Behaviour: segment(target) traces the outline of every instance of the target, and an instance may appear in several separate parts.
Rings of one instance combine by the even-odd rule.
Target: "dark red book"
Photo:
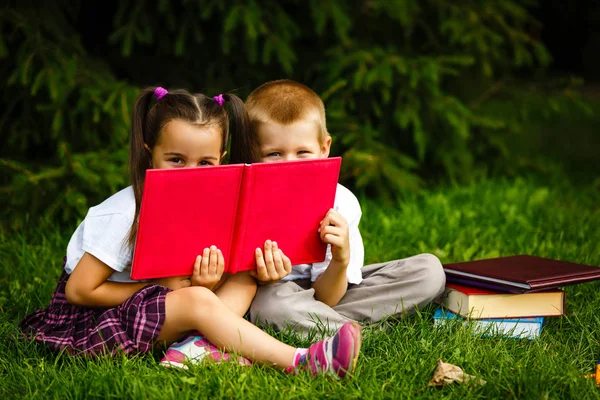
[[[593,266],[526,255],[511,256],[447,264],[443,265],[448,282],[471,286],[476,286],[488,289],[503,291],[524,293],[558,288],[564,286],[576,284],[600,279],[600,268]]]
[[[341,162],[341,157],[274,163],[241,164],[183,169],[147,170],[140,212],[139,226],[132,264],[132,279],[147,279],[172,276],[187,276],[192,274],[195,259],[205,248],[215,245],[224,253],[225,272],[234,273],[255,269],[255,248],[262,248],[266,239],[274,240],[294,264],[321,262],[325,259],[326,245],[320,239],[318,232],[320,222],[334,203]]]

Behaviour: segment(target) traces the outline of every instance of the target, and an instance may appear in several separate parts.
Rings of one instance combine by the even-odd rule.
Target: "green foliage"
[[[485,170],[480,167],[507,156],[501,134],[516,127],[480,105],[489,99],[490,89],[516,71],[532,71],[549,63],[548,51],[528,32],[537,24],[527,11],[536,3],[499,0],[474,0],[457,3],[451,0],[377,0],[358,2],[332,0],[307,2],[266,0],[151,2],[126,0],[109,7],[92,2],[58,0],[53,2],[30,1],[9,3],[0,10],[0,79],[8,84],[0,100],[0,167],[2,171],[0,195],[13,226],[22,226],[26,213],[32,215],[48,214],[63,222],[83,215],[87,208],[127,184],[126,161],[127,136],[132,105],[139,87],[154,84],[215,93],[236,90],[242,97],[265,80],[287,77],[304,82],[321,94],[327,106],[329,130],[334,137],[334,153],[344,156],[343,178],[358,190],[391,198],[401,191],[421,187],[423,176],[442,175],[457,180],[470,180]]]
[[[144,356],[119,356],[92,360],[51,353],[42,346],[15,339],[17,323],[25,314],[48,304],[61,270],[61,262],[70,233],[63,234],[54,226],[42,225],[8,236],[0,236],[0,381],[0,392],[7,398],[129,398],[194,399],[201,398],[288,399],[301,398],[380,399],[446,398],[451,399],[594,399],[600,396],[592,380],[582,378],[593,371],[600,352],[599,281],[566,287],[567,314],[563,317],[547,318],[540,337],[534,341],[476,337],[468,328],[457,323],[437,330],[432,323],[433,305],[410,317],[373,327],[365,327],[363,343],[355,375],[341,381],[323,377],[311,378],[307,373],[292,377],[267,366],[201,365],[187,371],[165,369],[157,364],[162,352]],[[561,180],[550,187],[542,182],[521,179],[497,180],[416,192],[390,207],[371,200],[362,203],[364,213],[361,223],[369,263],[411,256],[421,252],[435,253],[444,262],[525,253],[596,265],[600,265],[600,192],[590,184],[578,188]],[[464,371],[488,381],[482,388],[456,384],[441,388],[427,387],[439,358],[461,367]],[[284,332],[275,336],[293,346],[307,346],[309,341]]]

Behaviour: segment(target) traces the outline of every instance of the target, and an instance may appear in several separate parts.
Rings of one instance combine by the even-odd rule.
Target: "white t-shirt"
[[[129,186],[110,197],[100,204],[89,209],[88,214],[76,230],[70,240],[67,249],[67,261],[64,269],[68,274],[72,273],[82,256],[86,252],[96,257],[115,271],[109,278],[110,281],[121,282],[132,282],[130,276],[133,250],[127,243],[128,236],[135,216],[135,198],[132,187]]]
[[[347,282],[353,284],[359,284],[362,280],[362,274],[361,269],[364,264],[364,248],[362,238],[358,227],[362,213],[359,202],[352,192],[338,183],[334,205],[334,209],[338,212],[346,219],[349,229],[350,259],[347,269]],[[328,244],[325,261],[317,263],[293,265],[291,274],[281,280],[285,281],[310,278],[313,283],[327,268],[332,259],[331,246]]]

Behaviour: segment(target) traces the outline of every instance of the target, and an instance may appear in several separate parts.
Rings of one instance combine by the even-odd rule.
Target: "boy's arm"
[[[349,248],[349,255],[348,260],[336,260],[335,254],[337,249],[335,245],[329,246],[326,259],[324,263],[313,264],[312,276],[315,293],[315,298],[332,307],[338,304],[341,299],[345,294],[349,283],[359,284],[362,278],[360,270],[364,263],[364,248],[362,239],[359,228],[359,225],[362,214],[359,202],[353,194],[346,189],[342,193],[348,193],[339,204],[340,217],[345,221],[347,220],[347,232]],[[341,186],[338,190],[344,190]]]
[[[319,276],[312,286],[315,291],[315,298],[331,307],[337,305],[346,292],[348,284],[346,274],[348,262],[338,261],[332,259],[324,273]]]

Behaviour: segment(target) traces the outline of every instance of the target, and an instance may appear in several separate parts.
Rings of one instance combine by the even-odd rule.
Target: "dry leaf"
[[[445,363],[440,359],[437,367],[432,378],[429,383],[429,386],[444,386],[456,382],[477,385],[482,385],[486,383],[486,381],[471,375],[465,374],[461,368],[452,364]]]

